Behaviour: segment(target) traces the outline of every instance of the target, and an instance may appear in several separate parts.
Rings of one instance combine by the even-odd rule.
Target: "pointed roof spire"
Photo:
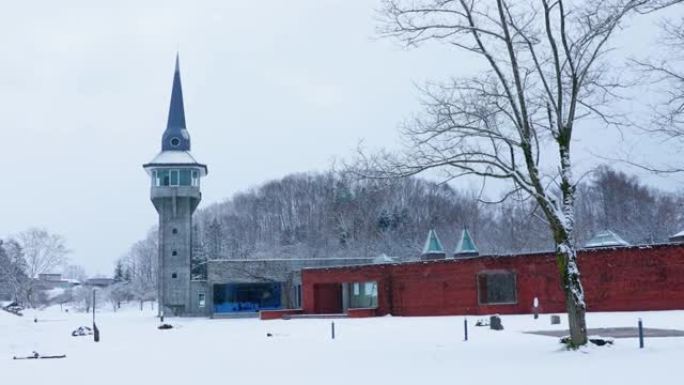
[[[479,252],[467,228],[464,228],[462,232],[461,237],[453,253],[454,257],[478,256]]]
[[[190,138],[186,128],[182,88],[180,75],[179,58],[178,52],[176,58],[171,97],[167,125],[167,127],[162,139],[162,151],[190,151]]]
[[[434,229],[430,229],[421,255],[422,259],[443,259],[447,256],[441,242],[438,237],[436,232]]]
[[[588,242],[585,245],[586,248],[617,247],[622,246],[629,246],[630,244],[614,232],[607,229],[597,234]]]

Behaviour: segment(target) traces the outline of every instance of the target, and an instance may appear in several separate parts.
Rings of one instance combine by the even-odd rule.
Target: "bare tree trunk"
[[[559,268],[560,280],[566,298],[566,309],[568,316],[568,323],[570,332],[571,342],[570,347],[574,348],[583,345],[587,343],[587,336],[585,315],[586,311],[586,304],[584,300],[584,291],[581,283],[579,269],[577,263],[576,248],[567,241],[558,245],[556,255]]]

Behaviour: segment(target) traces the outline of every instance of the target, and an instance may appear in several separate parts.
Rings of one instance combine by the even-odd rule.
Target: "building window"
[[[517,303],[516,286],[516,276],[514,272],[508,271],[491,271],[479,273],[477,277],[479,304],[513,304]]]
[[[301,285],[295,285],[295,293],[294,304],[293,304],[295,308],[300,308],[302,304],[301,297],[301,293],[302,293],[301,289],[302,289]]]
[[[156,186],[190,186],[199,187],[199,171],[192,169],[159,169],[153,171],[153,184]]]
[[[349,295],[349,308],[372,308],[378,306],[377,282],[373,281],[369,281],[367,282],[355,282],[351,283],[351,289]]]
[[[173,279],[177,278],[177,273],[172,273],[172,278],[175,278]]]
[[[182,169],[180,170],[179,171],[179,176],[180,180],[179,181],[179,185],[184,186],[190,186],[191,184],[191,170],[189,169]]]
[[[170,170],[170,186],[179,186],[179,170]]]
[[[177,234],[178,232],[179,231],[175,228],[173,228],[172,231],[173,234]]]
[[[156,186],[169,186],[170,184],[170,171],[168,170],[160,169],[162,170],[157,170],[155,171],[156,179]]]
[[[172,256],[176,256],[177,255],[177,251],[173,250],[175,251],[172,251]]]
[[[170,140],[170,144],[174,147],[176,147],[180,145],[180,139],[175,137]]]
[[[199,308],[204,308],[206,304],[206,294],[202,292],[201,291],[198,295],[198,304]]]

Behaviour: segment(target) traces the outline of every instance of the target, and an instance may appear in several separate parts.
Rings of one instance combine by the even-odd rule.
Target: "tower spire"
[[[182,88],[180,75],[179,58],[178,52],[176,56],[175,66],[169,111],[166,131],[164,133],[162,140],[162,151],[190,151],[190,138],[186,126]]]

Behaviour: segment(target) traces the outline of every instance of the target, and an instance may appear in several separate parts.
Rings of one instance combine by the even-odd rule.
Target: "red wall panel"
[[[332,283],[378,281],[378,315],[390,314],[407,316],[511,313],[531,313],[533,298],[538,297],[542,312],[563,312],[565,306],[554,255],[548,253],[511,256],[489,256],[464,259],[318,269],[305,269],[302,273],[304,303],[303,310],[307,313],[321,313],[321,306],[332,306],[322,303],[329,297],[314,294],[316,285]],[[654,245],[656,246],[589,250],[579,251],[579,262],[589,311],[616,311],[684,309],[684,245]],[[482,305],[478,303],[477,286],[477,274],[489,270],[503,270],[515,272],[517,285],[517,303],[500,305]]]

